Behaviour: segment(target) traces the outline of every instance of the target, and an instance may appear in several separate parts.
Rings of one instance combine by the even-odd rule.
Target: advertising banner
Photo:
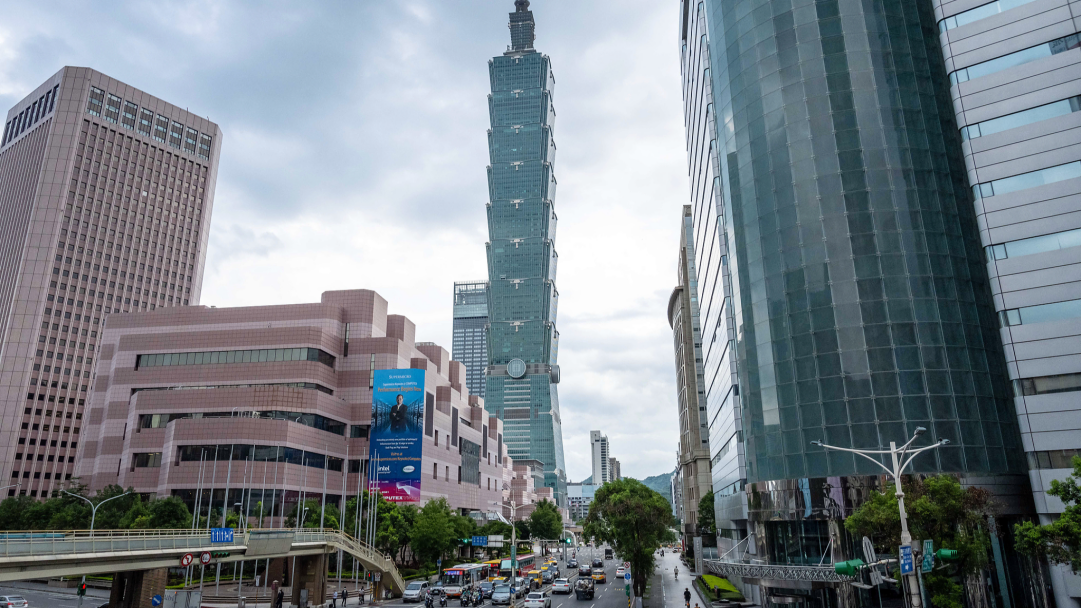
[[[370,441],[370,459],[377,465],[372,483],[387,501],[399,503],[420,503],[422,444],[425,398],[425,371],[414,369],[393,369],[389,370],[375,370],[373,389],[372,418]]]

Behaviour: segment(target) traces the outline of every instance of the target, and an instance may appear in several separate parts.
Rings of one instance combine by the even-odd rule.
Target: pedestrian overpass
[[[336,530],[296,529],[256,529],[234,533],[232,542],[211,542],[211,533],[206,530],[124,530],[0,532],[0,582],[39,578],[68,577],[181,567],[184,555],[193,554],[192,564],[198,566],[200,555],[205,552],[227,552],[229,556],[215,557],[211,565],[253,560],[320,555],[340,550],[355,558],[368,570],[381,573],[381,584],[400,597],[405,584],[392,559],[372,547]]]

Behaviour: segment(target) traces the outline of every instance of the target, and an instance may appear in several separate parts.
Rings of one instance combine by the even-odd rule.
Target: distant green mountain
[[[672,503],[671,488],[671,484],[672,472],[669,472],[649,477],[640,480],[643,484],[661,494],[670,504]]]

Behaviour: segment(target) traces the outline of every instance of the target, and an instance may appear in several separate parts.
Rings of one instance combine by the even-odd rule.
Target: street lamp
[[[502,507],[508,506],[511,510],[512,514],[511,520],[512,534],[511,544],[512,542],[511,553],[511,588],[513,589],[517,582],[516,543],[516,531],[514,514],[517,509],[523,508],[528,505],[521,505],[515,506],[514,501],[498,502],[489,500],[489,504],[498,505]]]
[[[9,488],[21,486],[21,482],[18,483],[9,485],[1,487],[0,486],[0,491],[4,490]]]
[[[882,468],[887,474],[893,478],[895,485],[895,495],[898,501],[901,529],[901,539],[902,547],[907,546],[911,549],[912,538],[907,526],[907,516],[904,504],[904,494],[901,484],[901,476],[906,468],[920,453],[943,446],[951,442],[947,439],[943,439],[931,445],[916,449],[910,451],[910,447],[917,438],[928,429],[917,426],[910,440],[900,447],[896,447],[896,442],[890,441],[890,450],[859,450],[828,445],[816,440],[810,443],[827,450],[835,450],[853,453],[862,456]],[[905,574],[905,585],[911,608],[922,608],[922,599],[918,583],[913,573]],[[890,454],[892,461],[892,468],[887,467],[869,454]]]
[[[94,528],[97,509],[102,505],[111,500],[125,496],[131,493],[131,491],[106,499],[96,504],[93,503],[90,499],[80,495],[69,492],[66,490],[60,490],[64,493],[85,501],[92,507],[92,517],[90,527],[90,535],[92,539],[94,535]],[[79,608],[82,606],[83,596],[80,594],[78,604]],[[85,584],[85,576],[83,574],[80,585]]]

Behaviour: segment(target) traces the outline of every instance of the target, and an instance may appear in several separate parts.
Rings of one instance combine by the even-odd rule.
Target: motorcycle
[[[441,608],[446,608],[447,604],[447,598],[445,593],[440,592],[439,595],[439,604]]]

